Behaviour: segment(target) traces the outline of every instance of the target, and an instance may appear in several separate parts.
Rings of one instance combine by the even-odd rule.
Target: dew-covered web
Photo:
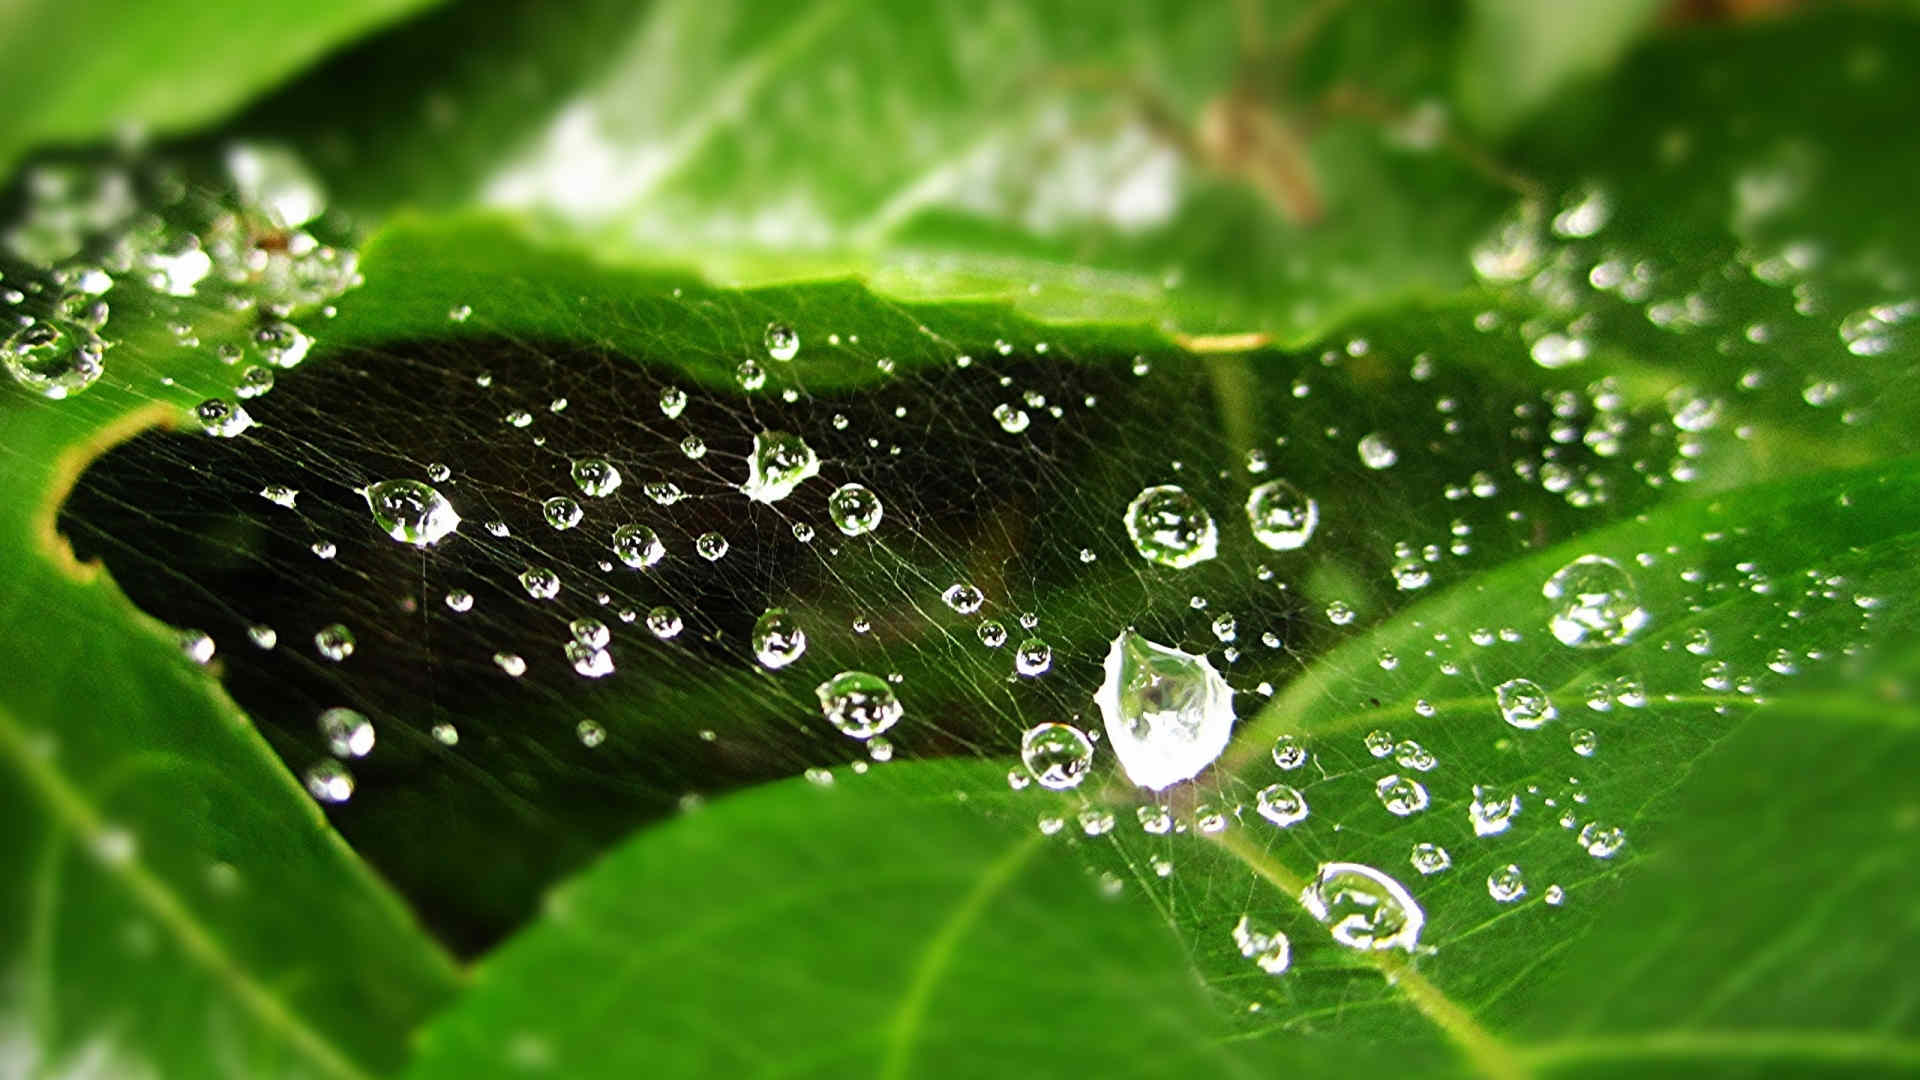
[[[1656,766],[1706,739],[1710,726],[1691,722],[1633,735],[1621,719],[1650,693],[1637,655],[1598,664],[1590,653],[1546,647],[1554,631],[1487,615],[1500,599],[1450,608],[1378,642],[1337,652],[1412,604],[1610,521],[1623,522],[1712,461],[1726,434],[1607,381],[1529,363],[1529,335],[1477,308],[1363,320],[1311,348],[1187,352],[1143,331],[1037,326],[996,305],[904,306],[846,282],[743,292],[654,277],[482,276],[444,296],[421,282],[439,269],[375,263],[334,319],[308,310],[298,317],[317,344],[255,395],[229,392],[276,342],[224,357],[222,396],[253,423],[217,438],[196,430],[148,433],[107,454],[82,477],[60,520],[80,556],[105,560],[115,579],[144,610],[190,633],[234,696],[331,819],[441,935],[461,950],[480,950],[524,921],[543,891],[636,828],[738,787],[803,774],[827,787],[897,761],[962,756],[1003,760],[1017,789],[1023,733],[1049,722],[1082,730],[1095,744],[1066,814],[1037,796],[1033,828],[1085,846],[1109,888],[1134,888],[1175,924],[1199,925],[1198,956],[1233,994],[1274,966],[1276,933],[1300,914],[1275,896],[1322,863],[1369,862],[1407,885],[1463,956],[1525,896],[1504,869],[1522,864],[1534,898],[1568,894],[1609,875],[1616,828],[1672,786]],[[1203,658],[1235,691],[1236,734],[1220,761],[1157,794],[1129,785],[1106,738],[1095,692],[1117,635]],[[1217,531],[1217,553],[1185,566],[1147,559],[1124,523],[1128,508],[1149,487],[1177,486]],[[848,738],[825,718],[816,689],[840,672],[866,672],[887,680],[903,716],[878,739]],[[448,501],[459,528],[424,547],[395,540],[371,512],[365,490],[394,480],[427,484]],[[1299,545],[1262,543],[1245,509],[1251,491],[1279,479],[1313,499],[1318,525]],[[798,436],[818,459],[818,472],[772,502],[744,492],[757,439]],[[1696,599],[1756,573],[1738,554],[1649,560],[1630,569]],[[755,624],[783,608],[806,637],[799,656],[776,670],[755,655]],[[872,531],[848,536],[830,510],[830,494],[858,483],[884,508]],[[645,568],[629,566],[614,549],[623,525],[646,526],[665,556]],[[599,497],[584,492],[576,466],[603,460],[619,472],[620,486]],[[1607,754],[1610,739],[1658,738],[1674,753]],[[342,709],[372,725],[372,745],[341,732]],[[380,317],[433,304],[431,315],[380,332]],[[1684,602],[1672,592],[1661,633],[1682,634]],[[243,307],[232,319],[248,335],[276,314]],[[174,343],[122,343],[122,355],[162,357]],[[1247,871],[1274,842],[1283,872]],[[1297,958],[1302,966],[1351,967],[1327,951]],[[1520,586],[1530,604],[1555,567]],[[1383,992],[1370,968],[1356,1002]]]

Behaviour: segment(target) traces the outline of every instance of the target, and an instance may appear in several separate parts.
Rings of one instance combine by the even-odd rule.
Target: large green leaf
[[[9,119],[0,135],[0,175],[8,174],[23,153],[41,143],[91,141],[125,131],[170,134],[215,120],[342,44],[431,4],[434,0],[352,0],[327,4],[192,2],[57,2],[17,0],[0,7],[0,98],[9,102]]]

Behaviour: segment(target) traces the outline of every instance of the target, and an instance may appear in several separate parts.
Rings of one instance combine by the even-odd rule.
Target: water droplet
[[[1400,591],[1413,591],[1423,588],[1431,582],[1431,571],[1425,560],[1415,555],[1397,560],[1394,564],[1391,571],[1397,587]]]
[[[71,327],[45,322],[37,322],[17,330],[0,349],[0,360],[20,384],[50,399],[63,399],[94,384],[104,372],[103,356],[106,345],[93,331],[84,327]]]
[[[444,600],[447,607],[457,613],[463,613],[472,609],[474,601],[472,595],[468,590],[456,588],[448,591],[445,595]]]
[[[865,486],[857,483],[848,483],[841,486],[829,495],[827,503],[830,516],[839,530],[847,536],[859,536],[871,532],[879,523],[883,515],[883,506],[878,496]]]
[[[1287,828],[1306,819],[1310,813],[1310,808],[1303,794],[1291,786],[1275,783],[1262,788],[1256,795],[1257,810],[1261,816],[1278,827]]]
[[[1619,851],[1626,841],[1625,831],[1617,826],[1605,826],[1596,821],[1585,824],[1578,834],[1579,843],[1594,858],[1610,858]]]
[[[1052,652],[1050,645],[1039,638],[1028,638],[1017,647],[1015,658],[1015,666],[1018,674],[1025,677],[1036,677],[1044,674],[1051,668]]]
[[[1171,831],[1174,823],[1170,809],[1163,805],[1152,806],[1143,805],[1136,808],[1136,818],[1143,832],[1154,835],[1165,835]]]
[[[570,621],[569,628],[573,640],[592,648],[603,648],[610,642],[610,631],[600,619],[584,617]]]
[[[1286,480],[1273,480],[1255,487],[1249,495],[1245,508],[1251,530],[1258,541],[1272,550],[1292,550],[1303,547],[1311,538],[1318,524],[1318,508],[1315,500],[1302,494]]]
[[[662,506],[670,506],[681,500],[684,496],[684,492],[675,484],[669,481],[654,481],[643,485],[643,492],[655,503]]]
[[[792,663],[805,652],[807,641],[804,631],[785,608],[769,608],[761,615],[753,628],[751,641],[754,655],[763,666],[776,670]]]
[[[1529,679],[1515,677],[1495,687],[1497,705],[1504,720],[1513,727],[1524,730],[1536,729],[1557,717],[1557,710],[1541,687]]]
[[[1286,971],[1290,963],[1290,943],[1286,934],[1279,929],[1254,924],[1250,915],[1243,914],[1232,930],[1232,938],[1242,956],[1252,960],[1259,969],[1270,975],[1277,975]]]
[[[612,537],[612,551],[626,566],[636,569],[643,569],[657,564],[665,555],[665,549],[654,530],[648,526],[629,523],[617,528]]]
[[[213,437],[229,438],[237,436],[249,429],[255,422],[242,406],[221,398],[209,398],[195,407],[195,415],[205,433]]]
[[[1565,902],[1565,891],[1562,886],[1555,884],[1548,886],[1543,895],[1543,900],[1547,905],[1559,906]]]
[[[824,716],[840,732],[854,739],[870,739],[892,728],[902,716],[903,708],[889,684],[881,677],[861,671],[845,671],[818,685],[815,691]]]
[[[252,365],[242,372],[236,384],[235,394],[242,399],[251,399],[264,395],[272,390],[275,384],[275,376],[270,368]]]
[[[717,561],[726,555],[729,545],[725,537],[717,532],[709,531],[696,538],[695,544],[696,552],[703,558],[709,561]]]
[[[1328,928],[1334,940],[1348,947],[1362,950],[1415,949],[1426,915],[1406,888],[1385,873],[1364,864],[1341,862],[1321,864],[1315,879],[1303,890],[1299,901],[1309,913]]]
[[[1549,620],[1549,629],[1562,644],[1583,648],[1611,647],[1627,643],[1648,621],[1648,613],[1639,605],[1638,592],[1627,572],[1615,560],[1597,555],[1583,555],[1554,573],[1542,587],[1542,595],[1554,604]]]
[[[1115,816],[1112,811],[1097,807],[1088,807],[1079,812],[1078,818],[1084,834],[1088,836],[1101,836],[1111,831],[1115,821]]]
[[[1597,751],[1597,735],[1592,729],[1584,728],[1578,728],[1569,733],[1570,746],[1575,753],[1584,757],[1592,757]]]
[[[771,358],[777,361],[791,361],[797,354],[800,345],[799,336],[792,328],[783,323],[774,322],[767,325],[764,336],[764,344]]]
[[[993,417],[1004,432],[1011,434],[1018,434],[1025,431],[1030,425],[1030,417],[1026,411],[1008,403],[1001,403],[992,410]]]
[[[676,387],[668,387],[662,389],[659,400],[659,406],[663,414],[670,419],[678,418],[685,408],[688,398],[684,391]]]
[[[1495,835],[1506,831],[1521,811],[1521,802],[1518,794],[1486,785],[1474,785],[1472,801],[1469,806],[1469,818],[1477,836]]]
[[[679,446],[683,455],[690,460],[700,460],[707,454],[707,447],[703,440],[697,435],[689,434],[681,440]]]
[[[447,746],[457,745],[459,738],[458,730],[455,726],[449,723],[442,722],[434,725],[431,730],[432,737],[441,744]]]
[[[737,366],[735,374],[737,383],[746,391],[756,391],[763,387],[766,381],[766,374],[763,368],[755,361],[751,359],[745,359]]]
[[[362,714],[348,708],[330,708],[320,714],[317,721],[318,728],[327,741],[330,752],[337,757],[365,757],[375,745],[375,730],[369,719]]]
[[[190,629],[182,632],[179,638],[179,645],[184,655],[190,660],[198,664],[204,665],[210,662],[215,654],[216,646],[212,637],[203,631]]]
[[[619,488],[623,478],[615,466],[604,458],[583,458],[573,462],[571,468],[572,477],[577,487],[584,495],[594,498],[604,498]]]
[[[1056,790],[1070,789],[1079,785],[1090,767],[1093,754],[1093,744],[1083,732],[1069,724],[1050,722],[1037,725],[1026,731],[1023,737],[1021,753],[1026,768],[1042,786]]]
[[[317,651],[326,659],[334,661],[343,661],[353,654],[356,644],[355,637],[350,629],[344,625],[336,623],[323,628],[315,634],[314,640]]]
[[[1005,626],[997,620],[991,619],[985,619],[978,625],[977,632],[980,641],[988,648],[997,648],[1004,644],[1008,635]]]
[[[1437,766],[1437,757],[1415,740],[1403,740],[1395,744],[1393,751],[1394,760],[1402,767],[1421,772],[1429,772]]]
[[[604,743],[606,736],[606,732],[603,726],[593,720],[582,720],[576,726],[576,736],[582,745],[589,749],[596,748]]]
[[[267,500],[285,508],[291,509],[295,507],[298,493],[295,489],[281,484],[271,484],[261,488],[260,495]]]
[[[578,525],[583,516],[583,510],[577,501],[567,496],[555,496],[544,501],[542,505],[543,516],[549,525],[556,530],[568,530]]]
[[[1452,864],[1451,856],[1443,846],[1429,842],[1420,842],[1413,845],[1410,854],[1411,865],[1424,876],[1442,872],[1450,868]]]
[[[1357,444],[1357,451],[1363,465],[1372,470],[1383,470],[1394,466],[1398,460],[1398,453],[1383,434],[1375,432],[1362,437]]]
[[[661,605],[651,609],[646,616],[646,624],[649,630],[662,640],[670,639],[678,635],[683,627],[683,622],[678,612],[670,606]]]
[[[1206,658],[1154,643],[1128,629],[1114,639],[1104,663],[1104,680],[1094,696],[1115,753],[1128,776],[1135,784],[1158,790],[1193,777],[1218,757],[1230,738],[1234,718],[1231,689]]]
[[[517,678],[523,675],[527,669],[523,658],[515,654],[503,652],[496,652],[493,657],[495,664],[506,674],[511,677]]]
[[[942,595],[943,600],[949,608],[959,614],[968,615],[976,613],[985,601],[981,590],[969,583],[956,583],[945,590]]]
[[[456,530],[461,519],[449,502],[435,489],[423,482],[403,479],[382,481],[368,486],[363,492],[377,527],[395,540],[417,546],[432,545]]]
[[[751,499],[765,503],[773,503],[787,496],[802,482],[818,474],[820,466],[819,458],[803,439],[790,433],[769,431],[756,434],[749,462],[749,477],[740,490]]]
[[[1189,567],[1217,555],[1218,531],[1211,514],[1183,489],[1175,485],[1160,485],[1143,489],[1128,506],[1124,518],[1125,526],[1135,548],[1142,557],[1151,562],[1177,569]]]
[[[1488,893],[1498,903],[1509,903],[1521,898],[1527,891],[1522,871],[1516,864],[1507,864],[1490,873],[1486,882]]]
[[[1387,810],[1397,816],[1407,816],[1425,810],[1429,804],[1429,795],[1424,785],[1409,777],[1403,777],[1396,774],[1389,774],[1376,782],[1376,795]]]
[[[1283,734],[1276,738],[1271,754],[1274,762],[1281,769],[1291,771],[1301,767],[1308,761],[1308,752],[1295,735]]]
[[[269,650],[277,646],[277,632],[273,627],[262,624],[257,624],[249,627],[247,632],[250,641],[258,648],[265,650]]]
[[[563,651],[576,672],[583,677],[592,678],[602,678],[614,672],[614,666],[610,653],[602,648],[598,648],[581,641],[576,640],[567,642]]]
[[[334,759],[328,758],[320,761],[309,767],[304,774],[304,783],[311,795],[320,802],[335,804],[344,803],[350,799],[354,790],[354,779],[347,767]]]
[[[1335,625],[1343,626],[1351,624],[1358,615],[1355,611],[1347,602],[1335,600],[1327,605],[1326,614],[1330,622]]]
[[[557,595],[560,587],[560,580],[557,574],[548,568],[540,567],[531,567],[524,570],[519,576],[519,581],[530,597],[538,600],[551,599]]]

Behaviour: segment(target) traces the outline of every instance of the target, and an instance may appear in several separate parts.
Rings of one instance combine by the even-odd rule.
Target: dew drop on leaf
[[[1206,657],[1154,643],[1128,628],[1115,637],[1104,663],[1104,679],[1095,696],[1110,743],[1126,774],[1136,784],[1158,791],[1194,776],[1220,756],[1230,738],[1234,720],[1232,690]]]
[[[664,605],[653,607],[648,613],[645,620],[648,629],[657,637],[665,641],[678,635],[683,627],[682,618],[674,608]]]
[[[1023,736],[1021,751],[1022,760],[1028,771],[1042,786],[1055,790],[1071,789],[1079,785],[1090,767],[1093,754],[1093,745],[1085,734],[1071,725],[1057,722],[1048,722],[1031,727]]]
[[[1451,856],[1445,848],[1432,842],[1420,842],[1413,845],[1410,854],[1410,863],[1421,875],[1426,876],[1442,872],[1450,868],[1452,864]]]
[[[207,435],[222,438],[237,437],[254,425],[253,419],[242,406],[222,398],[211,398],[201,402],[194,410],[196,418]]]
[[[1256,967],[1267,974],[1276,975],[1285,972],[1290,964],[1290,943],[1286,934],[1277,928],[1254,922],[1251,915],[1243,914],[1232,930],[1232,940],[1242,956],[1253,961]]]
[[[1425,810],[1429,804],[1429,795],[1425,787],[1416,780],[1396,774],[1389,774],[1376,781],[1375,792],[1383,806],[1391,813],[1404,817]]]
[[[1473,797],[1468,809],[1470,822],[1477,836],[1495,835],[1506,831],[1521,811],[1521,801],[1517,793],[1485,785],[1475,785],[1472,790]]]
[[[558,594],[560,587],[560,579],[553,570],[543,567],[528,567],[519,576],[519,581],[529,596],[538,600],[551,599]]]
[[[1276,738],[1271,753],[1275,765],[1284,770],[1292,771],[1301,767],[1308,761],[1308,752],[1295,735],[1284,734]]]
[[[1216,557],[1218,548],[1218,531],[1212,515],[1198,501],[1177,485],[1157,485],[1142,490],[1125,509],[1124,524],[1135,549],[1146,561],[1177,569],[1186,568]]]
[[[1321,864],[1314,880],[1303,889],[1300,899],[1302,906],[1328,929],[1336,942],[1358,950],[1415,949],[1425,918],[1424,911],[1402,884],[1375,868],[1360,863],[1338,862]]]
[[[721,533],[710,531],[697,536],[695,543],[696,552],[703,558],[709,561],[717,561],[725,556],[729,549],[728,541]]]
[[[1043,640],[1036,637],[1025,639],[1017,648],[1015,655],[1015,667],[1018,674],[1024,677],[1035,677],[1045,674],[1052,666],[1052,653],[1051,646]]]
[[[1506,864],[1490,873],[1486,882],[1488,893],[1497,903],[1511,903],[1525,895],[1527,889],[1522,870],[1516,864]]]
[[[952,610],[959,614],[968,615],[976,613],[985,601],[981,590],[969,583],[954,583],[942,593],[942,601]]]
[[[21,385],[50,399],[64,399],[93,385],[104,372],[103,356],[106,345],[92,330],[79,326],[67,327],[48,322],[38,322],[19,329],[0,348],[0,360]]]
[[[793,360],[800,347],[799,336],[796,331],[784,323],[774,322],[767,325],[764,335],[764,344],[770,357],[774,360],[783,362]]]
[[[1310,808],[1303,794],[1291,786],[1275,783],[1262,788],[1256,795],[1256,808],[1261,817],[1281,828],[1286,828],[1305,820],[1310,815]]]
[[[1627,571],[1611,558],[1590,554],[1579,557],[1557,571],[1542,585],[1542,595],[1552,603],[1548,628],[1561,643],[1578,648],[1599,648],[1617,646],[1628,642],[1648,621],[1648,613],[1640,606],[1637,589]]]
[[[1546,691],[1533,681],[1525,678],[1514,678],[1500,684],[1495,689],[1497,705],[1504,721],[1513,727],[1524,730],[1535,730],[1557,717],[1557,710],[1548,697]]]

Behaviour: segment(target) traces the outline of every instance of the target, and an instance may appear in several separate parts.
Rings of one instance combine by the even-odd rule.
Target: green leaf
[[[1565,87],[1608,71],[1654,19],[1662,5],[1656,0],[1565,0],[1547,5],[1526,0],[1472,0],[1467,32],[1458,64],[1459,96],[1463,112],[1480,130],[1507,132]]]
[[[1548,986],[1527,1026],[1543,1037],[1530,1059],[1540,1069],[1558,1071],[1614,1065],[1861,1075],[1909,1073],[1920,1065],[1910,1002],[1887,997],[1920,962],[1911,901],[1920,887],[1910,850],[1920,812],[1903,771],[1920,751],[1920,720],[1911,700],[1867,702],[1839,698],[1773,711],[1716,747],[1675,798],[1676,836],[1670,853],[1619,898],[1617,914],[1568,953],[1563,976]]]
[[[11,103],[5,131],[0,133],[0,177],[8,174],[23,153],[41,143],[91,141],[125,130],[171,134],[213,121],[342,44],[430,5],[435,0],[359,0],[321,5],[154,2],[135,4],[22,0],[0,8],[0,98]]]

